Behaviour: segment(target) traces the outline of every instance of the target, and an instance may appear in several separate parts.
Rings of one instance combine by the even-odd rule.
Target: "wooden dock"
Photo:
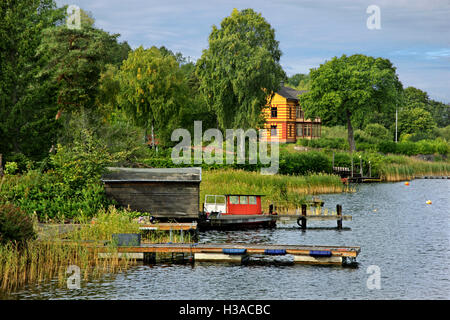
[[[360,247],[338,246],[291,245],[255,244],[212,243],[200,244],[172,243],[174,244],[141,244],[140,246],[128,247],[118,247],[117,250],[120,255],[136,259],[140,259],[151,263],[156,261],[156,254],[165,254],[169,253],[183,256],[188,254],[195,261],[246,262],[250,256],[277,256],[292,255],[294,259],[294,263],[328,265],[340,265],[354,263],[360,251]],[[112,254],[106,247],[104,251],[99,253],[100,257],[107,257]]]
[[[327,215],[323,214],[308,214],[306,205],[301,205],[301,214],[282,214],[272,215],[273,219],[283,221],[296,220],[298,225],[303,229],[307,229],[307,221],[337,221],[337,229],[339,230],[343,229],[342,222],[344,220],[348,221],[352,221],[352,216],[348,215],[342,215],[342,206],[338,204],[336,207],[336,214]]]
[[[179,231],[181,230],[186,231],[197,230],[197,225],[196,221],[191,223],[168,223],[146,224],[142,224],[139,228],[140,230],[167,231],[173,230],[174,231]]]

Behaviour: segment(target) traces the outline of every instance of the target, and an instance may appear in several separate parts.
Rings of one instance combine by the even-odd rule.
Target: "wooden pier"
[[[294,259],[294,263],[328,265],[342,265],[356,262],[356,258],[360,252],[360,247],[338,246],[289,245],[257,244],[210,243],[206,244],[198,244],[175,243],[171,244],[141,244],[140,246],[122,247],[117,248],[119,255],[135,259],[140,259],[152,263],[156,262],[156,254],[170,254],[180,256],[190,256],[194,261],[243,262],[247,261],[250,256],[277,256],[292,255]],[[109,257],[112,253],[106,247],[104,251],[99,253],[100,257]]]
[[[273,216],[273,219],[284,221],[297,220],[297,224],[301,227],[302,230],[307,229],[307,221],[337,221],[337,229],[339,230],[343,229],[342,221],[346,220],[351,221],[353,216],[347,215],[342,215],[342,206],[337,204],[336,209],[337,211],[335,215],[313,214],[307,214],[307,205],[301,205],[301,214],[278,214]]]
[[[191,223],[167,223],[147,224],[143,224],[138,228],[141,230],[149,230],[158,231],[156,230],[165,231],[171,231],[169,230],[178,231],[182,230],[184,231],[197,230],[197,225],[196,221]]]

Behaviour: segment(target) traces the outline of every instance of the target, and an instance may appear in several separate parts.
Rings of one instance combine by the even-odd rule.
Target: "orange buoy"
[[[409,182],[405,182],[405,185],[408,186],[409,186]]]
[[[427,204],[432,204],[432,201],[431,200],[427,200],[426,203]]]

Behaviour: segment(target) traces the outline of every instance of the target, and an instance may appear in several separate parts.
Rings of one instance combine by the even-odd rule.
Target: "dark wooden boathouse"
[[[135,211],[148,213],[159,219],[174,219],[191,221],[199,218],[199,205],[201,174],[201,168],[152,168],[148,169],[136,168],[108,168],[109,172],[102,177],[105,189],[107,195],[117,201],[120,206],[127,207]]]

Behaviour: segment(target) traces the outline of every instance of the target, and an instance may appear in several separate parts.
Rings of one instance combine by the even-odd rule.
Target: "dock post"
[[[2,158],[2,154],[0,154],[0,177],[3,177],[4,174],[3,171]]]
[[[180,237],[181,239],[180,238],[181,243],[184,243],[184,233],[182,228],[181,228],[180,233]]]
[[[351,176],[353,179],[354,166],[353,155],[351,152]]]
[[[302,204],[302,212],[301,225],[301,229],[306,229],[307,225],[306,214],[307,216],[307,208],[306,204]]]
[[[337,229],[340,230],[342,229],[342,206],[340,204],[336,204],[338,205],[336,206],[338,219],[337,220]]]
[[[169,232],[170,236],[170,240],[168,241],[173,242],[173,235],[172,228],[170,228],[170,234]]]
[[[360,157],[360,176],[363,177],[363,173],[362,160],[361,155]]]

